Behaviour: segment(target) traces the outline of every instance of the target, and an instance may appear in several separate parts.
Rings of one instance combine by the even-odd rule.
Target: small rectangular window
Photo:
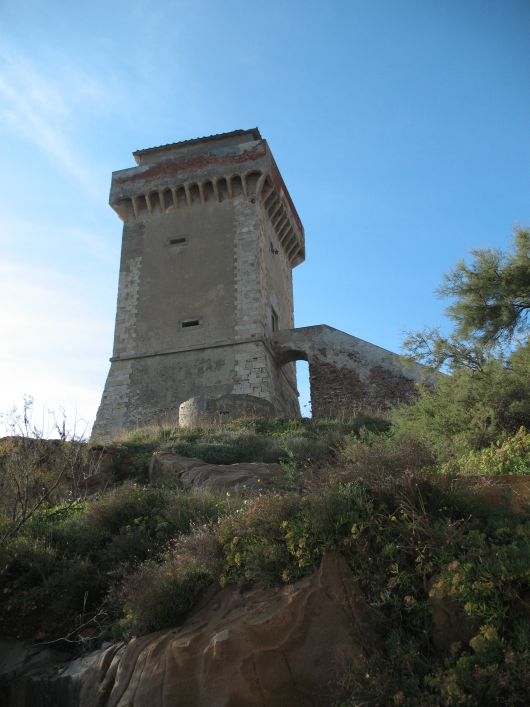
[[[168,245],[172,246],[183,245],[187,245],[188,241],[188,237],[182,236],[184,237],[178,237],[170,238],[168,241]]]
[[[184,328],[199,326],[200,322],[198,319],[193,319],[189,320],[185,320],[181,322],[181,327]]]
[[[272,332],[275,332],[279,330],[279,320],[277,312],[271,306],[271,328]]]

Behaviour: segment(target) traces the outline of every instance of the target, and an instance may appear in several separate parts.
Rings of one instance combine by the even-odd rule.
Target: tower
[[[193,416],[209,410],[236,416],[238,412],[255,409],[263,414],[291,417],[299,415],[294,362],[281,362],[270,344],[275,331],[293,328],[292,269],[304,260],[304,230],[268,146],[257,129],[241,130],[133,152],[137,166],[112,173],[110,204],[124,222],[113,355],[107,380],[93,431],[93,439],[111,439],[121,432],[154,423],[176,422],[181,404],[181,416]],[[220,407],[214,401],[225,400]]]

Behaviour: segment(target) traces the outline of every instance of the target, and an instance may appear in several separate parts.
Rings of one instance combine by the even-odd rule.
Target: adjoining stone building
[[[292,271],[305,257],[304,230],[270,150],[257,129],[243,130],[133,152],[137,166],[113,173],[109,203],[124,222],[113,357],[91,438],[106,441],[126,431],[150,424],[197,424],[250,416],[300,416],[294,360],[309,360],[313,411],[316,416],[334,414],[368,404],[388,404],[406,395],[420,372],[404,367],[398,356],[326,326],[294,329]]]

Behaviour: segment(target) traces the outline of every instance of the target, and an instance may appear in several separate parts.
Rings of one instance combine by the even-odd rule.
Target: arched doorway
[[[302,417],[312,417],[311,398],[308,357],[307,352],[299,349],[288,349],[281,351],[277,356],[277,361],[285,374],[290,378],[296,370],[296,381],[299,397],[300,413]]]
[[[312,417],[311,396],[310,384],[309,365],[307,360],[300,359],[296,361],[296,368],[297,384],[299,395],[299,400],[301,415],[303,417]]]

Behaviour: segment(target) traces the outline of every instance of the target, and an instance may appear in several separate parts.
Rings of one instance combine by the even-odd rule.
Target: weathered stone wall
[[[263,290],[261,299],[262,307],[262,316],[265,326],[265,333],[269,338],[274,334],[272,326],[272,314],[273,310],[278,316],[278,330],[291,329],[294,325],[294,314],[292,269],[287,252],[280,244],[280,240],[264,206],[262,206],[260,216],[262,236],[261,241],[261,261],[263,270],[262,283]],[[294,363],[284,365],[282,373],[288,378],[292,386],[296,389],[296,368]],[[276,375],[273,371],[270,375]]]
[[[93,440],[106,440],[122,431],[162,421],[177,421],[179,404],[192,397],[237,394],[257,396],[273,405],[278,415],[297,416],[299,412],[294,365],[279,367],[270,346],[272,307],[278,315],[278,327],[293,326],[291,269],[304,259],[304,232],[268,147],[256,129],[136,152],[137,167],[113,173],[110,203],[124,221],[120,275],[113,359],[93,432]]]
[[[276,411],[273,405],[265,399],[255,396],[240,394],[230,394],[214,398],[198,396],[183,402],[179,409],[179,427],[199,427],[221,425],[235,420],[249,418],[267,419],[275,416]]]
[[[138,166],[113,173],[110,202],[124,222],[113,358],[93,432],[93,440],[109,440],[125,431],[151,424],[178,423],[180,404],[191,399],[203,401],[207,418],[220,396],[241,396],[241,411],[248,396],[262,400],[265,409],[287,418],[300,416],[294,361],[301,358],[309,361],[313,415],[321,418],[363,408],[382,409],[409,396],[422,367],[406,368],[398,356],[326,325],[294,329],[292,269],[304,260],[304,230],[269,149],[257,130],[241,131],[134,152]]]
[[[343,414],[347,414],[361,410],[377,412],[383,411],[396,404],[409,399],[414,392],[414,382],[403,375],[386,369],[382,366],[374,366],[369,368],[369,382],[364,381],[358,371],[359,363],[353,363],[351,368],[336,366],[326,361],[315,358],[309,366],[312,410],[314,418],[333,417]]]
[[[333,417],[365,405],[365,390],[359,374],[354,368],[340,368],[330,363],[313,358],[309,368],[312,416],[317,418],[328,417]]]
[[[406,399],[414,393],[415,383],[425,376],[425,369],[421,366],[408,364],[398,355],[325,325],[320,325],[279,332],[272,339],[273,348],[279,361],[305,360],[309,361],[312,412],[314,417],[328,417],[352,413],[360,410],[381,411]]]

